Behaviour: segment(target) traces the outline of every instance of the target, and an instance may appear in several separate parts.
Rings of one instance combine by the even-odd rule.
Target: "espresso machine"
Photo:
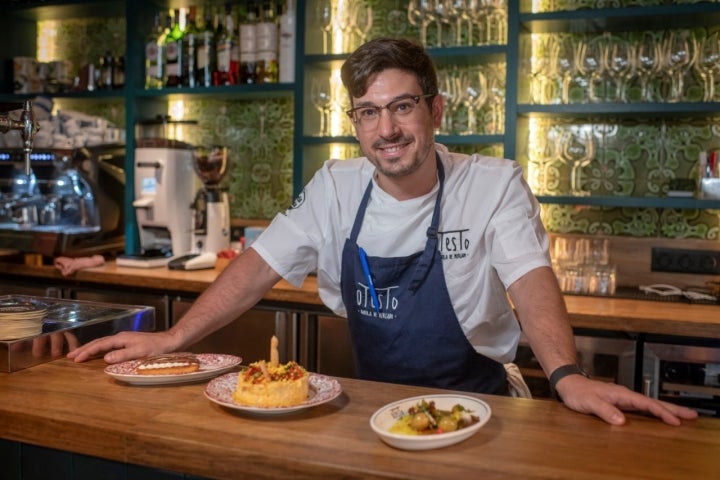
[[[191,237],[191,247],[188,254],[171,260],[168,264],[168,268],[188,270],[195,269],[214,268],[217,252],[230,248],[230,215],[229,198],[226,190],[220,186],[221,181],[225,174],[228,162],[228,152],[226,147],[218,146],[205,147],[201,146],[193,149],[194,170],[203,185],[196,193],[191,209],[194,220],[194,226]]]
[[[137,254],[126,254],[117,258],[117,265],[146,268],[166,266],[172,258],[184,255],[191,251],[191,237],[193,229],[193,219],[191,208],[198,182],[194,173],[194,137],[198,122],[191,120],[172,120],[168,115],[138,123],[134,165],[135,179],[135,194],[133,203],[139,232],[141,251]]]
[[[125,146],[120,144],[68,149],[51,148],[33,149],[33,140],[38,129],[33,115],[31,101],[20,104],[0,104],[0,108],[23,108],[15,120],[0,115],[0,132],[20,130],[23,146],[0,148],[0,247],[47,256],[83,256],[102,253],[115,253],[123,250],[125,241],[122,198],[124,194],[125,178],[124,172]]]

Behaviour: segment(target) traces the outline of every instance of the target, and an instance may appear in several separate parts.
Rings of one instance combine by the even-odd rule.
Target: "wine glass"
[[[529,100],[531,104],[545,104],[548,100],[548,90],[549,80],[551,73],[551,47],[550,49],[551,36],[547,35],[533,35],[532,44],[532,53],[530,56],[530,74],[531,78],[530,85],[530,98]]]
[[[327,54],[330,53],[330,44],[332,31],[333,13],[332,3],[331,0],[318,0],[316,4],[316,17],[321,27],[323,42],[323,54]]]
[[[552,36],[548,39],[555,44],[549,51],[553,56],[552,62],[554,73],[559,76],[560,88],[559,102],[563,104],[570,104],[570,89],[572,82],[574,73],[576,72],[576,45],[573,37],[569,35],[564,35],[558,37]]]
[[[668,32],[667,36],[664,43],[664,59],[665,69],[671,80],[670,92],[666,95],[666,101],[673,103],[682,101],[684,97],[684,77],[687,69],[691,63],[692,59],[690,36],[688,30],[673,30]]]
[[[427,45],[427,28],[433,20],[433,16],[430,12],[432,9],[432,0],[410,0],[408,3],[408,20],[411,25],[419,28],[420,34],[420,41],[422,45]]]
[[[597,94],[596,88],[597,84],[602,82],[605,74],[605,46],[601,37],[588,38],[584,39],[580,41],[578,55],[578,70],[585,76],[587,83],[587,100],[592,103],[597,103],[602,100]]]
[[[456,68],[445,69],[439,72],[439,93],[443,96],[445,105],[441,123],[440,132],[444,134],[451,134],[455,132],[455,125],[454,118],[458,107],[461,101],[461,95],[458,90],[456,80],[458,73]]]
[[[505,117],[504,112],[506,84],[504,70],[496,67],[490,70],[488,77],[488,88],[489,94],[487,103],[490,105],[491,117],[490,124],[486,130],[487,134],[502,134],[504,130]]]
[[[662,53],[660,44],[655,33],[651,31],[643,31],[639,35],[635,42],[636,53],[635,56],[635,66],[634,71],[640,82],[641,94],[641,101],[650,102],[654,101],[653,93],[650,87],[650,80],[654,78],[659,72],[662,66]]]
[[[505,44],[507,41],[507,9],[506,0],[485,0],[486,6],[486,44]]]
[[[695,68],[703,81],[704,93],[703,100],[707,102],[712,101],[715,95],[715,81],[716,75],[720,69],[720,42],[719,33],[716,31],[710,35],[698,40],[697,57],[695,64]]]
[[[464,134],[473,134],[477,132],[477,114],[488,99],[487,78],[482,69],[478,67],[474,67],[469,69],[461,74],[458,79],[460,85],[459,90],[464,93],[463,102],[467,109],[468,120],[467,127]]]
[[[572,194],[576,196],[585,196],[590,194],[582,188],[582,170],[593,160],[595,150],[594,139],[591,131],[583,126],[567,128],[560,137],[562,149],[560,150],[563,158],[571,163],[571,177],[570,181]]]
[[[352,46],[352,50],[365,42],[373,25],[373,11],[371,6],[358,3],[350,9],[351,27],[352,31],[357,39],[357,44]]]
[[[311,86],[311,99],[313,104],[320,114],[320,124],[318,132],[319,136],[329,136],[329,116],[332,105],[332,98],[329,78],[323,75],[316,75],[312,77]]]
[[[606,61],[607,61],[606,68],[609,75],[615,84],[615,91],[614,100],[620,102],[627,102],[626,87],[628,79],[632,76],[635,63],[635,52],[632,44],[620,36],[608,34],[606,46],[607,50]]]
[[[453,44],[458,46],[463,44],[462,37],[463,29],[462,27],[463,23],[466,19],[465,4],[465,0],[441,0],[444,4],[444,17],[450,29],[449,38],[454,40],[449,41],[448,45]]]

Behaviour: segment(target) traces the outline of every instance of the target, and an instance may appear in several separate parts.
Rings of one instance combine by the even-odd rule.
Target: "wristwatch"
[[[583,376],[589,379],[589,374],[586,372],[576,364],[568,364],[559,367],[554,370],[551,374],[549,378],[550,387],[553,397],[559,400],[561,400],[559,396],[556,391],[556,386],[559,381],[569,375],[578,374]]]

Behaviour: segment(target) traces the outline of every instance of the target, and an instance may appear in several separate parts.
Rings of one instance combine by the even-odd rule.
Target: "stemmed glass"
[[[463,104],[467,107],[468,123],[464,134],[473,134],[477,132],[477,114],[488,99],[487,78],[481,68],[477,67],[468,69],[466,72],[462,72],[458,78],[459,86],[459,91],[463,92]]]
[[[332,31],[333,11],[331,0],[318,0],[316,4],[316,16],[321,28],[323,40],[323,54],[327,54],[330,53],[330,44]]]
[[[427,45],[427,28],[434,19],[433,15],[431,14],[432,6],[432,0],[410,0],[408,4],[408,20],[410,24],[416,27],[419,27],[420,33],[420,41],[422,45]]]
[[[454,38],[454,45],[458,46],[463,44],[462,38],[463,24],[467,19],[467,13],[465,10],[465,0],[441,0],[444,4],[444,8],[446,13],[445,18],[447,18],[447,22],[451,30],[449,36],[450,38]]]
[[[715,81],[716,75],[720,69],[720,43],[719,32],[715,32],[704,38],[697,40],[697,58],[695,64],[695,68],[703,81],[704,91],[704,95],[703,100],[707,102],[713,101],[715,94]]]
[[[483,45],[487,43],[487,35],[486,26],[488,9],[487,0],[467,0],[468,24],[468,36],[470,45]],[[478,32],[477,37],[477,41],[474,40],[473,35],[473,27],[477,27]]]
[[[675,30],[669,31],[664,43],[664,57],[665,69],[671,80],[671,84],[670,91],[666,98],[666,101],[673,103],[682,101],[684,96],[684,76],[687,69],[691,64],[693,59],[689,35],[688,30]]]
[[[650,86],[650,80],[656,76],[662,67],[662,54],[661,47],[655,33],[651,31],[644,31],[639,34],[639,38],[635,42],[636,53],[635,58],[635,75],[639,78],[641,90],[641,101],[650,102],[655,101]]]
[[[552,68],[559,77],[560,85],[560,94],[559,99],[562,104],[570,104],[569,97],[573,76],[576,70],[576,48],[574,38],[568,34],[560,37],[551,36],[548,40],[552,46],[550,49]]]
[[[529,100],[531,104],[544,104],[547,100],[547,92],[551,68],[551,36],[543,35],[533,35],[532,48],[532,54],[530,57],[530,73],[531,77],[530,88],[530,98]]]
[[[602,99],[597,95],[596,86],[604,78],[605,72],[605,47],[602,36],[593,38],[581,40],[579,44],[578,59],[578,70],[586,77],[587,83],[587,98],[590,103],[599,103]]]
[[[484,0],[486,5],[486,25],[486,44],[505,44],[507,41],[507,9],[506,0]]]
[[[329,129],[329,117],[332,106],[332,96],[330,88],[330,83],[329,79],[322,75],[316,75],[312,77],[311,86],[311,99],[315,107],[320,113],[320,124],[318,132],[318,136],[327,136],[330,134]]]
[[[360,3],[356,3],[353,7],[350,7],[349,16],[351,20],[351,29],[357,39],[357,44],[352,46],[352,50],[365,42],[373,25],[373,11],[370,5],[364,5]]]
[[[564,131],[560,137],[561,145],[560,151],[563,158],[571,163],[571,190],[573,195],[580,196],[589,195],[589,192],[582,189],[582,169],[586,167],[591,162],[594,157],[595,147],[592,132],[582,126],[574,128],[570,128]]]
[[[491,116],[490,124],[486,130],[487,134],[502,134],[504,130],[505,117],[504,112],[506,84],[505,79],[505,71],[500,68],[496,67],[491,69],[488,75],[488,86],[489,96],[487,101],[490,106]]]
[[[613,80],[615,84],[615,93],[614,100],[620,102],[627,102],[626,87],[628,79],[632,76],[635,63],[635,51],[633,45],[622,37],[615,35],[607,35],[607,54],[606,58],[607,62],[606,66],[608,74]]]
[[[439,90],[445,101],[443,116],[441,123],[440,132],[444,134],[450,134],[455,132],[454,122],[454,117],[461,100],[460,92],[458,91],[456,79],[458,74],[457,69],[453,68],[439,72]]]

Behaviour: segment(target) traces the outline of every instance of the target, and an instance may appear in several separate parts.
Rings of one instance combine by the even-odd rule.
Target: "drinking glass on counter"
[[[582,237],[578,238],[557,236],[554,241],[552,252],[553,265],[561,290],[566,293],[600,295],[614,295],[616,288],[617,267],[609,262],[609,250],[608,239],[602,238]]]

